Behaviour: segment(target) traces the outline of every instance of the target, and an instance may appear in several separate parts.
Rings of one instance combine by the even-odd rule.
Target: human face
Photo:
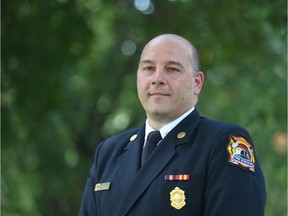
[[[159,38],[147,44],[142,53],[137,73],[137,84],[138,96],[142,105],[146,112],[148,120],[160,121],[165,124],[171,122],[190,109],[195,106],[203,81],[198,79],[193,70],[192,63],[191,50],[189,46],[181,40],[173,38]]]

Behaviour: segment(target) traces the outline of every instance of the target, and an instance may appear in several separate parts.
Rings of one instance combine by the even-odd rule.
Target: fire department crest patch
[[[229,144],[227,148],[229,155],[229,162],[236,165],[240,166],[240,167],[250,171],[255,172],[255,162],[254,151],[253,147],[245,138],[237,136],[230,136],[230,139]]]

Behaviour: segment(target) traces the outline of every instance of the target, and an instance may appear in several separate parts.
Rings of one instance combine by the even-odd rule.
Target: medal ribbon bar
[[[188,180],[190,179],[190,175],[186,174],[182,174],[180,175],[165,175],[165,180],[168,181],[182,180],[186,181],[184,180]]]

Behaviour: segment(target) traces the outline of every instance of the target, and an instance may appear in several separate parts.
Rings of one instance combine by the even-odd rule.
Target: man
[[[199,69],[199,64],[196,48],[185,39],[177,35],[165,34],[152,39],[145,47],[142,53],[137,74],[137,82],[138,96],[147,116],[146,123],[141,127],[122,133],[104,141],[97,148],[85,189],[79,216],[159,216],[163,215],[170,216],[241,216],[263,216],[266,197],[264,178],[256,156],[252,141],[247,131],[237,125],[213,121],[199,116],[195,106],[204,81],[204,75]],[[154,146],[149,135],[151,131],[156,131]]]

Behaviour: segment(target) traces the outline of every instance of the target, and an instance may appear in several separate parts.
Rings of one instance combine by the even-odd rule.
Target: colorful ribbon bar
[[[190,176],[186,174],[183,174],[179,175],[165,175],[165,180],[168,181],[181,180],[185,180],[183,181],[188,180],[190,179]]]

